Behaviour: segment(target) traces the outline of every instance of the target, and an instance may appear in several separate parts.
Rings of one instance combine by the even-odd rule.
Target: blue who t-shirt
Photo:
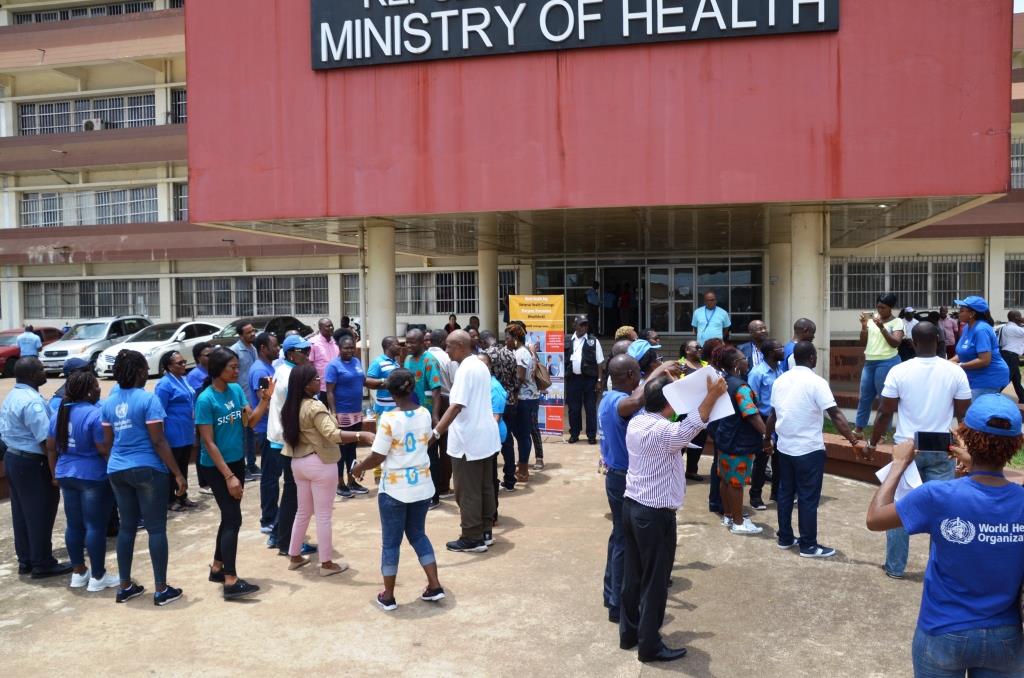
[[[492,374],[491,379],[491,403],[492,413],[496,415],[503,415],[505,408],[508,395],[507,392],[497,379]],[[506,440],[508,431],[503,417],[499,417],[498,424],[500,440],[503,444]]]
[[[113,433],[113,444],[107,466],[108,474],[138,467],[150,467],[164,473],[170,472],[154,450],[146,423],[163,423],[166,414],[156,395],[139,388],[113,390],[101,408],[101,418],[104,426],[111,426]]]
[[[918,627],[932,635],[1021,623],[1018,601],[1024,576],[1024,488],[1013,483],[1000,487],[984,485],[969,478],[926,483],[896,502],[896,508],[905,529],[911,533],[928,533],[931,538],[930,555],[925,575]]]
[[[214,442],[225,462],[230,463],[241,460],[244,454],[242,411],[248,406],[248,401],[241,387],[236,383],[228,383],[225,391],[219,392],[211,385],[200,393],[196,400],[195,425],[212,425]],[[201,438],[199,464],[210,467],[216,466]]]
[[[102,481],[107,479],[107,460],[99,454],[96,443],[102,443],[104,438],[99,405],[86,402],[77,402],[66,406],[70,409],[67,448],[58,450],[55,472],[55,478],[72,478],[91,481]],[[57,415],[51,417],[49,435],[56,439]]]
[[[977,358],[979,353],[989,352],[991,356],[990,364],[986,367],[981,369],[965,369],[971,389],[991,388],[1000,389],[1005,388],[1010,380],[1008,367],[999,350],[998,340],[992,327],[986,321],[978,320],[972,326],[965,329],[956,347],[956,352],[961,364]]]
[[[165,422],[165,435],[170,447],[175,448],[190,446],[195,443],[194,409],[195,403],[195,392],[186,380],[167,373],[158,382],[154,391],[166,413]]]
[[[259,399],[258,388],[260,379],[266,377],[269,381],[273,381],[274,370],[270,364],[263,361],[264,360],[257,359],[250,369],[248,375],[251,396],[249,399],[250,408],[255,409],[259,404]],[[269,407],[267,411],[259,421],[251,422],[253,433],[266,435],[269,412]]]
[[[333,387],[335,402],[335,409],[337,413],[358,413],[362,412],[363,388],[365,381],[365,374],[360,360],[354,357],[346,361],[342,361],[340,357],[330,361],[325,371],[324,386],[325,390]]]
[[[613,390],[605,393],[598,408],[598,417],[603,436],[600,442],[600,450],[603,462],[610,468],[620,471],[628,471],[628,454],[625,443],[626,432],[629,420],[620,416],[617,411],[617,404],[630,394],[619,391]]]

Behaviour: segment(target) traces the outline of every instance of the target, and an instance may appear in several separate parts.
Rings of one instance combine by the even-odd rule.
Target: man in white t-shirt
[[[965,370],[937,355],[941,329],[929,322],[920,322],[913,328],[912,337],[917,357],[894,366],[886,377],[881,395],[881,403],[867,451],[871,455],[883,433],[889,426],[894,413],[899,413],[894,439],[896,443],[914,439],[915,434],[921,432],[949,432],[953,417],[962,419],[971,403],[971,391]],[[914,460],[923,481],[952,480],[955,476],[955,463],[944,450],[919,450]],[[895,579],[902,579],[909,555],[909,534],[902,528],[887,530],[885,573]]]
[[[839,409],[827,382],[813,371],[817,362],[817,351],[811,342],[801,341],[795,344],[792,356],[796,365],[777,378],[772,389],[772,410],[764,439],[764,451],[772,455],[772,433],[777,433],[778,469],[777,511],[778,517],[777,545],[781,550],[798,546],[802,557],[823,558],[835,555],[835,549],[821,545],[817,540],[817,509],[821,494],[826,456],[823,435],[823,417],[826,413],[839,431],[859,453],[863,453],[865,444],[854,435],[846,418]],[[792,523],[793,497],[797,497],[800,539],[794,538]]]
[[[448,335],[446,342],[448,355],[458,366],[451,388],[448,409],[432,433],[432,441],[448,433],[447,454],[451,459],[456,488],[456,500],[460,508],[461,532],[459,539],[447,543],[448,550],[466,552],[484,552],[493,541],[492,528],[496,505],[492,460],[501,447],[499,431],[491,409],[491,377],[489,369],[473,354],[471,337],[465,331],[457,330]]]

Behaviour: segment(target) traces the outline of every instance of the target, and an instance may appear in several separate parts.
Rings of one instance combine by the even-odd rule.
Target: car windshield
[[[107,323],[87,323],[75,325],[62,339],[67,340],[87,340],[104,338],[106,333]]]
[[[0,337],[0,346],[12,346],[16,345],[17,341],[17,335],[4,335]]]
[[[220,338],[233,338],[238,336],[238,327],[234,324],[229,324],[222,329],[214,336]]]
[[[147,327],[135,335],[131,339],[132,342],[149,342],[168,341],[172,339],[178,332],[180,325],[174,324],[169,324],[165,325],[155,325]]]

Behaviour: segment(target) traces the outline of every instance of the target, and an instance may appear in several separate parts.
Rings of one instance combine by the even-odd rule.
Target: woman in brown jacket
[[[344,431],[338,424],[325,405],[316,398],[321,389],[319,375],[311,364],[296,366],[291,372],[288,384],[288,395],[282,407],[281,416],[285,445],[281,453],[292,458],[292,469],[297,487],[298,506],[292,530],[292,537],[288,552],[290,556],[289,569],[298,569],[310,561],[299,553],[311,518],[316,516],[321,576],[328,576],[342,572],[349,567],[346,562],[332,562],[332,516],[335,492],[338,480],[339,443],[374,443],[373,433]]]

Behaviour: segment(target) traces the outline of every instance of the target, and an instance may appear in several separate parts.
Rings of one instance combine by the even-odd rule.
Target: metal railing
[[[1024,189],[1024,137],[1011,137],[1011,189]]]

